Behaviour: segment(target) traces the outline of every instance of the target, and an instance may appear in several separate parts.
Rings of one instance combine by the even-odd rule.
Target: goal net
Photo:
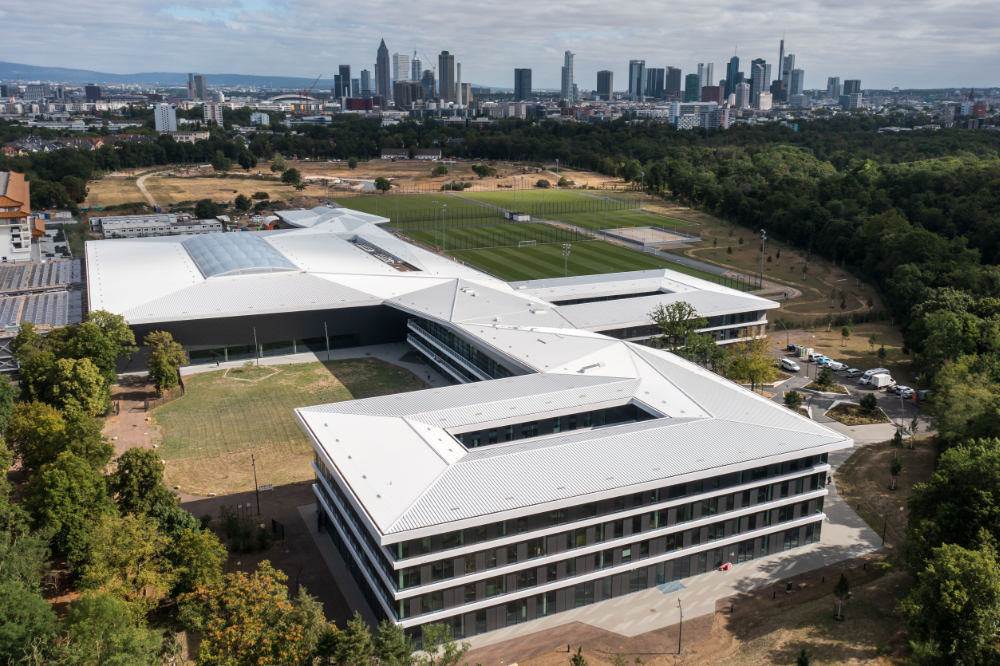
[[[537,244],[537,240],[522,240],[524,241],[519,241],[518,247],[523,247],[536,246]]]

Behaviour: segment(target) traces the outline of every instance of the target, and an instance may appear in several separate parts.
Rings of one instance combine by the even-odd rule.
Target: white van
[[[872,382],[872,378],[877,375],[890,374],[890,370],[883,368],[876,368],[865,371],[860,378],[859,383],[863,385],[866,385]]]
[[[870,377],[871,384],[876,388],[883,388],[893,386],[897,382],[888,374],[877,374]]]

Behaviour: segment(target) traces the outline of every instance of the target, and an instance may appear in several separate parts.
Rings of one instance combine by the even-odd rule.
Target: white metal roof
[[[758,311],[779,307],[777,303],[755,296],[737,292],[691,291],[686,293],[682,292],[666,293],[655,295],[559,306],[559,313],[577,327],[588,330],[600,331],[626,327],[647,325],[651,321],[649,315],[658,305],[668,305],[680,301],[689,302],[701,316],[716,315]]]

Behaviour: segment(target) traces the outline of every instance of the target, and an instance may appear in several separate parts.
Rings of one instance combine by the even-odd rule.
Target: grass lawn
[[[135,178],[130,179],[118,178],[104,178],[95,182],[88,182],[87,187],[88,193],[84,205],[91,208],[125,204],[126,203],[147,203],[138,187]]]
[[[477,217],[502,217],[502,213],[456,197],[444,192],[439,194],[383,195],[335,198],[331,200],[344,207],[389,218],[393,223],[397,222],[397,208],[399,221],[403,224],[420,221],[433,224],[436,219],[440,224],[442,205],[446,205],[445,225],[458,224],[462,218]]]
[[[307,187],[300,191],[289,185],[272,180],[264,180],[248,178],[180,177],[170,177],[163,175],[154,175],[144,180],[144,185],[160,205],[207,199],[218,202],[233,202],[240,193],[248,197],[259,191],[267,192],[272,200],[283,200],[288,201],[302,196],[323,197],[326,193],[326,187],[309,180]]]
[[[630,210],[608,211],[606,217],[604,211],[599,210],[596,214],[583,212],[560,213],[552,214],[546,213],[543,219],[556,220],[591,230],[599,230],[605,228],[634,227],[645,227],[652,226],[666,229],[690,226],[688,222],[663,216],[641,212],[637,210]]]
[[[152,411],[153,422],[162,428],[162,445],[158,451],[167,464],[166,477],[170,484],[180,486],[182,492],[201,495],[230,493],[253,489],[252,453],[256,459],[258,483],[279,485],[304,481],[312,477],[309,464],[313,454],[308,439],[295,419],[292,410],[298,407],[418,390],[426,387],[425,383],[406,370],[372,359],[343,360],[263,367],[250,369],[238,368],[196,374],[185,379],[186,395]]]
[[[438,230],[423,229],[416,231],[403,231],[409,236],[429,246],[440,246],[448,252],[507,246],[517,247],[519,242],[535,240],[538,244],[572,242],[579,241],[585,238],[579,233],[545,224],[534,223],[458,227],[449,227],[445,233]]]
[[[461,260],[507,281],[525,280],[564,276],[564,261],[561,242],[530,247],[506,247],[476,250],[454,251],[448,252]],[[568,263],[568,276],[642,270],[666,269],[716,282],[719,276],[601,241],[572,242]]]

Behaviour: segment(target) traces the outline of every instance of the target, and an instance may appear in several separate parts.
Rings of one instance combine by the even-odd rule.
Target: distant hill
[[[123,85],[185,86],[188,79],[188,73],[152,72],[129,74],[114,74],[69,68],[45,67],[6,62],[0,62],[0,80],[12,81],[20,77],[20,81],[39,81],[57,83],[89,83]],[[281,76],[264,76],[229,74],[206,74],[210,86],[247,86],[285,88],[309,88],[315,79]],[[331,88],[332,78],[328,82],[323,79],[317,84],[317,88]]]

